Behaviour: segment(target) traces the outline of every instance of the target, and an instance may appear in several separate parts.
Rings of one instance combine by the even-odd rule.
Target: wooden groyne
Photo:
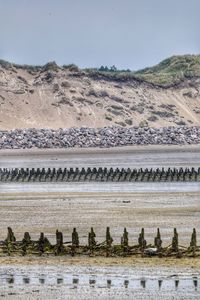
[[[22,240],[17,242],[13,231],[9,226],[8,229],[7,236],[5,240],[0,242],[0,256],[12,255],[23,256],[27,255],[32,257],[33,255],[40,256],[45,255],[49,256],[66,255],[72,256],[79,255],[100,256],[107,257],[111,256],[114,257],[122,257],[138,255],[144,257],[154,256],[163,257],[174,257],[178,258],[187,257],[196,257],[200,258],[200,246],[197,245],[197,235],[195,227],[192,229],[190,244],[186,247],[180,245],[178,232],[175,227],[171,239],[171,244],[164,247],[163,244],[160,229],[157,229],[153,243],[149,244],[145,236],[145,231],[143,227],[138,236],[137,244],[133,245],[129,239],[129,233],[125,227],[122,233],[120,244],[115,244],[109,227],[106,228],[105,233],[105,240],[99,244],[93,227],[92,227],[88,233],[88,243],[85,245],[81,245],[78,232],[76,228],[73,229],[70,240],[64,241],[63,233],[57,229],[55,236],[56,243],[52,244],[42,231],[38,240],[32,240],[29,232],[25,232]]]
[[[90,181],[99,182],[180,182],[191,182],[196,181],[200,182],[200,166],[198,169],[192,168],[172,168],[164,169],[166,168],[148,169],[134,169],[126,168],[128,169],[110,168],[86,168],[68,168],[47,168],[49,169],[41,168],[23,168],[5,169],[7,168],[0,169],[0,182],[92,182]]]

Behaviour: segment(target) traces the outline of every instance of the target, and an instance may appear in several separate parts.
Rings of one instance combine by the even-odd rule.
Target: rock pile
[[[111,147],[131,145],[145,145],[152,144],[150,145],[172,144],[176,145],[183,144],[196,144],[200,143],[200,126],[189,127],[185,126],[156,128],[142,127],[136,127],[126,128],[113,126],[111,127],[106,127],[98,129],[84,127],[80,128],[60,129],[56,130],[46,129],[17,129],[9,131],[0,131],[0,149],[49,148],[91,147]]]

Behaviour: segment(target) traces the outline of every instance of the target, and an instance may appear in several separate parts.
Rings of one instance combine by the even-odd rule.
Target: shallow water
[[[200,273],[182,272],[178,274],[173,274],[170,269],[154,268],[152,271],[148,268],[112,267],[71,267],[26,266],[20,267],[0,266],[0,296],[6,299],[200,299]]]

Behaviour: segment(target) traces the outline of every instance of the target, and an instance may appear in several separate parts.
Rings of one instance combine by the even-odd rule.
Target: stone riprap
[[[112,127],[106,127],[97,129],[84,127],[80,128],[58,129],[59,130],[45,129],[17,129],[9,131],[0,131],[0,149],[14,149],[37,148],[57,148],[86,147],[84,148],[93,147],[100,147],[104,148],[131,145],[154,145],[171,144],[175,145],[184,144],[200,144],[200,126],[186,127],[188,126],[155,128],[143,127],[134,127],[126,128],[114,126]]]

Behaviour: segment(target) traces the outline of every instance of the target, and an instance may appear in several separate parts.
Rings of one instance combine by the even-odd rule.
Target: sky
[[[74,63],[82,68],[86,67],[115,66],[119,69],[128,69],[135,70],[156,64],[160,61],[173,55],[190,54],[200,54],[200,0],[0,0],[0,58],[6,60],[20,64],[42,65],[50,61],[55,61],[60,65]]]

